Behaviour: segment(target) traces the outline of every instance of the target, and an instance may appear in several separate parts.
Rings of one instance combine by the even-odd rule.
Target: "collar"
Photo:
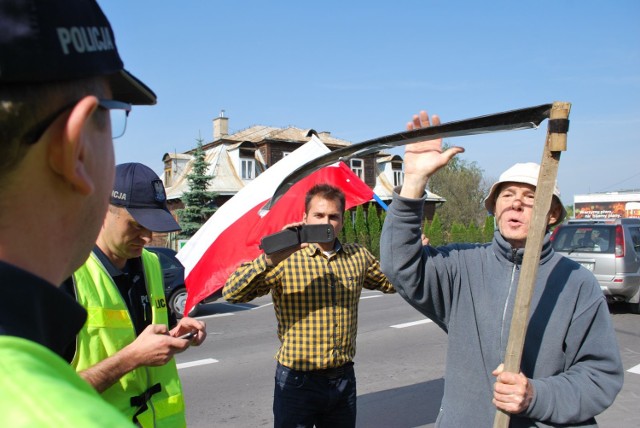
[[[141,257],[139,257],[127,260],[123,270],[121,270],[115,266],[104,252],[96,245],[93,250],[93,252],[100,262],[104,267],[109,275],[113,278],[115,278],[126,273],[130,273],[136,271],[142,271],[142,266]]]
[[[15,336],[32,341],[44,346],[61,355],[70,344],[74,342],[76,336],[84,324],[88,313],[76,302],[74,298],[47,281],[24,270],[4,262],[0,261],[0,289],[2,296],[0,303],[0,335]]]
[[[326,257],[327,257],[317,243],[311,243],[309,246],[303,249],[308,256],[313,256],[321,254]],[[333,252],[332,256],[345,250],[339,240],[336,238],[334,242]]]
[[[499,256],[513,263],[521,265],[524,254],[524,248],[513,248],[504,238],[498,230],[494,234],[493,244],[492,246],[495,253]],[[546,263],[550,259],[552,258],[554,253],[550,239],[550,233],[547,233],[544,238],[540,258],[540,264]]]

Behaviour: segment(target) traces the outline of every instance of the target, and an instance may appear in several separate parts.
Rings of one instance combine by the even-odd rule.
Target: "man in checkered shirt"
[[[276,356],[277,362],[273,408],[274,427],[355,427],[356,415],[356,384],[353,363],[356,347],[358,304],[362,287],[391,294],[396,290],[381,271],[379,263],[367,249],[356,243],[340,243],[337,238],[333,242],[301,245],[268,255],[264,253],[254,260],[243,264],[230,276],[223,290],[224,299],[232,303],[247,302],[271,292],[278,324],[278,335],[282,344]],[[345,195],[340,189],[326,184],[318,184],[306,193],[303,221],[286,227],[310,224],[331,224],[337,237],[343,226]]]

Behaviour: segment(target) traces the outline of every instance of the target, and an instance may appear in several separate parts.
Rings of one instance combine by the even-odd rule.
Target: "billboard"
[[[627,218],[640,218],[640,201],[594,201],[590,202],[574,202],[574,217],[577,219],[604,219]]]

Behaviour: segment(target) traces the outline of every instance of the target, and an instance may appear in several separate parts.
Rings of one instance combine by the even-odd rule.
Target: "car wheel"
[[[178,319],[182,318],[184,313],[185,308],[187,299],[187,292],[185,288],[180,288],[173,293],[170,298],[168,303],[170,308]],[[193,316],[197,313],[198,305],[195,305],[193,309],[189,312],[188,316]]]

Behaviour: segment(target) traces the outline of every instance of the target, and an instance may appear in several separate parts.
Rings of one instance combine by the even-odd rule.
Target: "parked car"
[[[169,309],[175,314],[176,318],[182,318],[186,304],[187,294],[184,277],[184,267],[176,256],[177,252],[169,248],[161,247],[146,247],[146,249],[153,252],[158,255],[163,272],[164,279],[165,295]],[[189,316],[194,316],[197,312],[201,304],[213,302],[222,296],[222,290],[218,290],[198,304],[189,312]]]
[[[625,219],[587,220],[571,220],[555,228],[551,237],[554,250],[574,260],[593,272],[598,281],[605,296],[609,302],[627,302],[632,313],[640,313],[640,219]]]

